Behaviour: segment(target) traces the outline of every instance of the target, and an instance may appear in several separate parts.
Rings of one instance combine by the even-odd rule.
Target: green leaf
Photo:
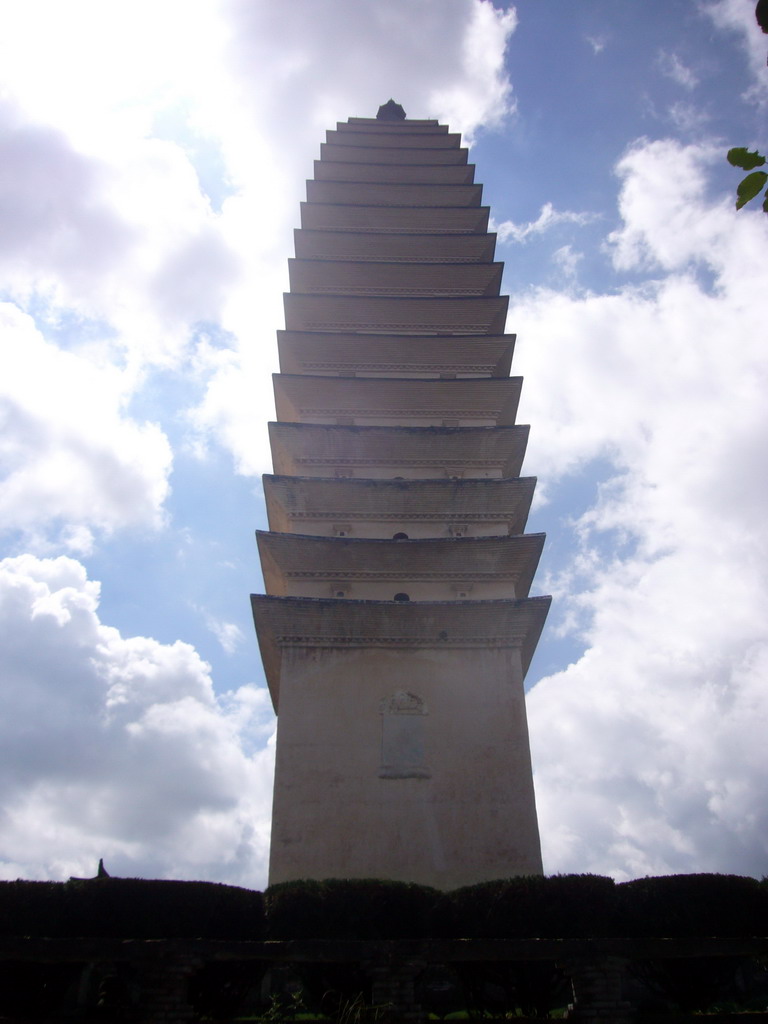
[[[732,166],[739,167],[745,170],[751,170],[755,167],[764,165],[767,159],[756,151],[750,152],[744,147],[736,147],[729,150],[727,154],[727,160]]]
[[[767,214],[768,212],[768,193],[767,193],[763,203],[763,209]]]
[[[768,174],[760,170],[748,175],[741,181],[737,187],[737,193],[736,210],[740,209],[748,202],[758,195],[768,180]]]

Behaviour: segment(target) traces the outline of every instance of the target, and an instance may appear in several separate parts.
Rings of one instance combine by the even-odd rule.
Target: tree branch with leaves
[[[737,187],[736,210],[740,209],[747,203],[759,195],[768,183],[768,174],[764,171],[755,171],[754,168],[765,165],[767,159],[756,151],[750,152],[744,147],[734,147],[727,152],[727,160],[733,166],[752,172],[746,175]],[[768,214],[768,188],[763,204],[763,210]]]
[[[727,160],[731,165],[742,169],[751,172],[744,177],[737,187],[736,209],[738,210],[760,194],[768,183],[768,172],[753,170],[766,164],[766,157],[756,151],[751,152],[745,147],[734,147],[727,152]],[[768,0],[757,0],[755,11],[755,17],[758,25],[764,34],[768,34]],[[763,203],[763,210],[768,214],[768,188]]]

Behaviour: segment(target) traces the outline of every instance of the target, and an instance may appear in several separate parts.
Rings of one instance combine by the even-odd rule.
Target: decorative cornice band
[[[337,296],[342,299],[345,295],[366,296],[406,296],[418,298],[443,297],[486,297],[485,287],[455,287],[441,288],[433,287],[407,288],[396,285],[391,285],[384,287],[377,287],[366,284],[362,284],[356,287],[352,285],[345,285],[342,292],[340,285],[312,285],[311,290],[307,289],[306,294],[320,294]]]
[[[449,226],[441,225],[435,226],[420,224],[417,233],[425,235],[470,235],[487,234],[487,232],[477,232],[474,226]],[[402,235],[407,227],[401,224],[390,225],[378,223],[378,225],[366,225],[366,233],[373,235],[379,234]],[[321,227],[310,226],[304,230],[321,230],[341,232],[359,233],[360,229],[359,224],[336,223],[332,225],[328,224]],[[379,210],[387,208],[378,207]]]
[[[433,634],[429,636],[366,636],[320,635],[278,635],[275,639],[279,647],[330,647],[349,648],[378,647],[382,646],[393,647],[480,648],[518,648],[524,643],[524,637],[496,636],[447,637],[442,638]]]
[[[453,407],[422,409],[382,409],[338,407],[324,408],[316,408],[302,407],[301,412],[306,414],[334,416],[343,415],[378,416],[390,416],[400,418],[408,416],[428,416],[449,413],[451,417],[476,417],[489,418],[499,416],[502,411],[497,408],[491,409],[485,408],[463,409],[457,409]]]
[[[396,322],[347,321],[348,322],[320,321],[307,321],[302,329],[326,333],[333,331],[345,332],[350,331],[370,332],[372,334],[380,333],[386,330],[394,332],[416,333],[422,332],[432,336],[436,326],[431,322],[423,320],[419,322],[408,321]],[[462,323],[461,329],[450,336],[459,337],[465,335],[487,335],[489,321],[475,323]]]
[[[364,365],[367,371],[376,370],[386,370],[434,372],[438,373],[459,372],[490,372],[496,365],[495,361],[483,364],[449,363],[401,363],[391,362],[381,363],[363,362],[359,360],[355,362],[327,361],[322,362],[302,360],[302,365],[309,369],[347,369],[354,370]]]
[[[308,247],[302,257],[309,260],[313,258],[338,261],[351,261],[371,263],[424,263],[427,259],[424,254],[411,255],[399,254],[387,254],[382,256],[366,252],[354,250],[347,252],[327,252],[319,247],[313,250]],[[427,261],[431,264],[468,264],[475,265],[488,262],[481,255],[472,254],[457,256],[442,256],[429,253]]]
[[[284,572],[287,579],[350,580],[369,580],[374,582],[378,580],[444,581],[449,582],[456,580],[467,581],[476,581],[515,580],[521,572],[508,571],[490,572],[479,571],[469,572],[436,572],[403,570],[398,572],[386,571],[351,571],[343,569],[333,570],[291,570]]]
[[[455,467],[459,465],[463,467],[481,467],[492,468],[504,463],[507,459],[500,457],[495,460],[470,459],[462,456],[450,459],[426,458],[415,459],[403,457],[395,459],[385,459],[343,458],[330,455],[323,458],[297,456],[295,460],[297,464],[306,465],[361,466],[432,466]]]
[[[516,508],[502,512],[484,512],[480,513],[454,512],[449,509],[433,513],[401,512],[394,513],[384,512],[365,512],[345,510],[341,511],[317,510],[313,511],[285,510],[290,519],[302,520],[306,519],[363,520],[378,521],[382,520],[401,521],[409,521],[418,520],[444,522],[468,522],[505,521],[516,512]]]

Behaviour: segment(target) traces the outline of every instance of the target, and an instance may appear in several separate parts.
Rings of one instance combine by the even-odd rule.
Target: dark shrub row
[[[733,936],[768,935],[768,885],[749,877],[713,874],[690,874],[638,879],[617,886],[619,919],[627,935],[678,937],[689,935],[729,937]]]
[[[171,938],[176,937],[241,940],[292,939],[524,938],[529,937],[573,938],[599,936],[768,936],[768,886],[754,879],[739,876],[698,874],[647,878],[617,885],[610,879],[594,875],[530,876],[487,882],[445,893],[423,886],[377,880],[335,880],[282,883],[260,892],[214,883],[107,878],[67,882],[0,882],[0,934],[57,937]]]
[[[616,905],[616,886],[611,878],[592,875],[561,875],[552,877],[530,876],[478,884],[457,890],[451,894],[454,911],[453,916],[457,933],[486,938],[521,938],[526,937],[569,938],[614,934],[614,921]]]
[[[357,938],[362,939],[399,939],[428,937],[436,932],[445,933],[446,896],[434,889],[420,885],[381,880],[331,880],[282,883],[268,888],[265,893],[266,931],[269,939]]]
[[[0,882],[0,934],[57,937],[76,936],[149,939],[183,937],[214,939],[262,939],[264,935],[264,898],[262,893],[231,886],[201,882],[103,878],[63,883],[26,881]]]

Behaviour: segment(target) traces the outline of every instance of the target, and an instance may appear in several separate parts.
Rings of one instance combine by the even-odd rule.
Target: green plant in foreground
[[[338,1009],[336,1019],[339,1024],[380,1024],[393,1008],[387,1005],[366,1006],[363,996],[360,994],[355,997],[342,1002]]]
[[[300,1012],[305,1009],[300,992],[293,992],[283,995],[274,994],[270,998],[270,1007],[263,1015],[261,1019],[270,1024],[287,1024],[296,1020]]]
[[[746,147],[734,147],[727,152],[727,160],[733,166],[752,172],[746,175],[737,187],[736,210],[740,209],[747,203],[760,194],[768,182],[768,174],[764,171],[755,171],[754,168],[762,166],[766,163],[766,157],[755,151],[749,152]],[[763,210],[768,214],[768,189],[763,204]]]

